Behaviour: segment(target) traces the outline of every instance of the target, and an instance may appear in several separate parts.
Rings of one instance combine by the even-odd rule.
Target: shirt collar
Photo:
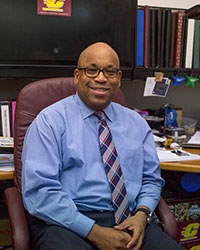
[[[75,101],[78,105],[81,113],[83,117],[83,119],[85,119],[92,115],[95,111],[91,109],[82,101],[77,92],[76,91],[75,97],[74,95]],[[109,120],[112,121],[113,117],[111,116],[113,116],[112,109],[112,103],[111,103],[103,110]]]

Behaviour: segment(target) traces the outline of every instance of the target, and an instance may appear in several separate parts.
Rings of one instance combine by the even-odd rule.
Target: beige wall
[[[191,7],[200,3],[199,0],[138,0],[138,5],[145,5],[154,6],[167,7],[182,8],[186,8],[186,9]]]

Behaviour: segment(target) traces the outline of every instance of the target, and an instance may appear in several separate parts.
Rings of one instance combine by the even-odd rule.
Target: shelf
[[[195,68],[151,68],[137,67],[134,71],[134,77],[132,78],[139,80],[145,80],[147,76],[148,77],[152,77],[156,76],[153,74],[156,72],[163,72],[165,77],[169,77],[173,75],[176,76],[181,76],[190,75],[194,77],[200,77],[200,67],[199,69]]]
[[[73,73],[76,66],[69,65],[63,66],[65,65],[36,65],[16,64],[1,64],[0,62],[0,78],[34,78],[34,79],[39,78],[43,78],[64,77],[73,77]],[[133,67],[129,66],[130,67],[122,66],[121,68],[123,73],[122,76],[123,80],[130,80],[132,79],[133,71]]]

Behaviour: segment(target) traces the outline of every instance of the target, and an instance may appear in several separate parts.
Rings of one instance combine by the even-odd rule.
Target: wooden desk
[[[192,160],[194,161],[189,161],[171,162],[164,162],[160,163],[160,166],[162,170],[178,171],[185,172],[189,172],[200,173],[200,160]],[[198,154],[200,154],[200,149],[194,149],[184,148],[182,149],[191,153]]]
[[[200,160],[194,160],[192,161],[171,162],[164,162],[160,163],[160,166],[162,170],[178,171],[183,172],[189,172],[200,173]],[[0,171],[0,180],[9,180],[13,179],[14,175],[14,171]],[[196,154],[200,154],[200,149],[194,149],[184,148],[185,151]]]

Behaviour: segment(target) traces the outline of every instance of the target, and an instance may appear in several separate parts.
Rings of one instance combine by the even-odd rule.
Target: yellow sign
[[[185,238],[180,239],[180,241],[192,240],[197,239],[198,235],[197,236],[199,227],[200,226],[198,222],[194,222],[196,223],[192,223],[190,224],[185,227],[182,228],[185,230],[181,231],[181,235]]]
[[[37,0],[37,13],[40,15],[48,15],[67,16],[71,16],[71,0]]]
[[[200,250],[200,245],[196,246],[195,246],[190,249],[191,250]]]
[[[64,4],[64,1],[50,0],[43,0],[43,1],[46,6],[47,7],[43,7],[42,10],[47,11],[58,11],[63,12],[63,9],[62,8]]]

